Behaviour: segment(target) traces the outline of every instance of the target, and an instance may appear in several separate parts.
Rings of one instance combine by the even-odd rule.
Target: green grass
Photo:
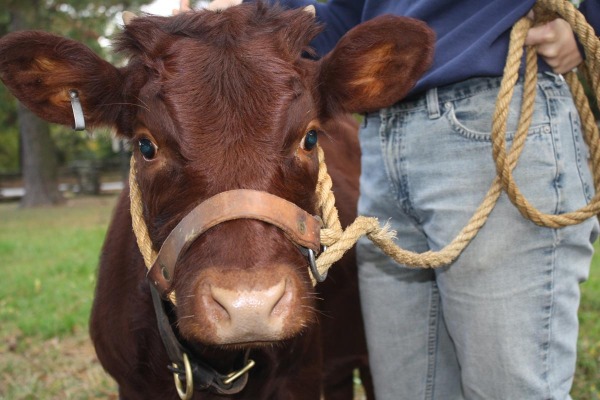
[[[14,204],[0,204],[0,316],[0,399],[78,399],[109,398],[115,391],[111,380],[102,370],[97,361],[87,334],[88,320],[93,297],[99,253],[115,201],[115,196],[77,199],[60,208],[20,209]]]
[[[87,332],[89,314],[94,291],[97,264],[100,250],[116,197],[80,198],[72,200],[65,207],[40,209],[20,209],[14,204],[0,204],[0,399],[117,399],[114,384],[102,370],[95,357]],[[582,285],[582,302],[579,316],[581,321],[578,362],[572,396],[576,400],[600,400],[600,246],[599,253],[594,257],[589,281]]]
[[[573,400],[600,400],[600,247],[596,242],[596,251],[592,263],[589,280],[582,285],[582,298],[579,313],[580,327],[578,347],[578,360],[576,373],[572,393]]]
[[[25,336],[36,335],[43,339],[66,334],[78,329],[86,329],[89,312],[93,295],[98,257],[114,202],[112,197],[97,201],[76,201],[62,208],[17,209],[15,205],[0,205],[0,270],[4,284],[0,285],[0,320],[1,332],[18,330]]]

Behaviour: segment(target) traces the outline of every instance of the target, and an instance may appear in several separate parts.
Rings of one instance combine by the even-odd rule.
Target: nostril
[[[269,315],[273,314],[278,307],[285,296],[286,292],[286,281],[282,279],[278,284],[271,288],[271,300],[272,306],[269,311]]]
[[[215,320],[220,321],[230,320],[231,318],[225,302],[225,299],[218,295],[219,294],[215,295],[211,286],[210,293],[203,295],[202,297],[204,305],[203,308],[206,310],[207,314],[211,315]]]
[[[229,313],[225,304],[222,304],[218,299],[213,296],[214,303],[216,307],[224,313],[229,314]]]
[[[273,306],[270,312],[270,315],[279,316],[289,309],[290,304],[292,303],[293,295],[292,290],[289,289],[286,280],[282,280],[280,287],[280,293],[278,299]]]

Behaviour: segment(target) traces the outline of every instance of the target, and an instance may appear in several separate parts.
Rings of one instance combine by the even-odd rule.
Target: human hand
[[[189,0],[180,0],[180,5],[179,9],[173,9],[172,12],[173,15],[176,15],[183,12],[191,11],[191,6],[190,8]]]
[[[578,48],[573,31],[568,22],[561,18],[557,18],[547,23],[533,27],[529,30],[525,41],[525,45],[529,45],[536,46],[536,51],[552,69],[556,73],[563,74],[570,71],[582,62],[583,58]],[[530,13],[527,17],[532,17],[534,13]]]
[[[205,9],[212,10],[220,10],[228,8],[242,3],[242,0],[212,0]]]

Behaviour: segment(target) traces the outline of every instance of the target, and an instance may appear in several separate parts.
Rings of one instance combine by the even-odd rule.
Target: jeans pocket
[[[561,184],[560,167],[561,141],[556,138],[553,132],[553,120],[551,110],[555,104],[544,91],[539,90],[534,105],[532,121],[527,133],[527,139],[513,173],[513,177],[523,196],[536,208],[545,213],[555,213],[559,207],[560,201],[559,193]],[[476,93],[469,97],[459,99],[446,103],[444,116],[452,135],[458,138],[465,152],[475,149],[486,154],[481,156],[486,169],[495,172],[492,159],[492,127],[498,90],[487,90]],[[509,108],[505,134],[507,140],[506,147],[509,152],[518,127],[521,109],[522,86],[517,86]]]
[[[498,92],[497,90],[488,90],[479,92],[472,96],[444,103],[445,116],[454,132],[468,139],[480,141],[491,141],[492,137],[491,133]],[[538,95],[534,105],[534,113],[528,134],[550,133],[550,121],[548,115],[546,101]],[[517,85],[508,112],[506,128],[506,140],[511,140],[516,133],[521,110],[521,101],[522,87]]]

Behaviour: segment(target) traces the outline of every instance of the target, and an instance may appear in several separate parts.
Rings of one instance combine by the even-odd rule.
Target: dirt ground
[[[64,338],[54,338],[43,341],[20,337],[18,333],[0,342],[0,399],[14,400],[23,399],[105,399],[114,400],[118,398],[114,382],[103,370],[97,359],[87,332],[81,331]]]

